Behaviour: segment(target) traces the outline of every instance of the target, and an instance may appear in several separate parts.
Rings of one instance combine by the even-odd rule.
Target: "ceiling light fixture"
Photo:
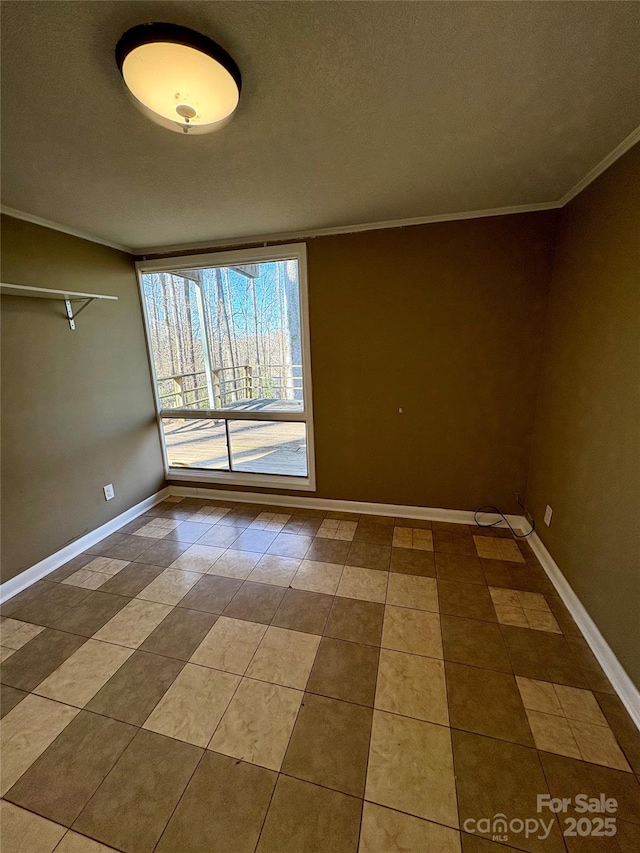
[[[226,124],[238,104],[241,88],[241,75],[238,67],[229,54],[215,42],[202,34],[182,26],[165,23],[150,23],[136,26],[125,32],[116,46],[116,61],[122,77],[138,108],[151,120],[164,127],[177,132],[193,134],[208,133]]]

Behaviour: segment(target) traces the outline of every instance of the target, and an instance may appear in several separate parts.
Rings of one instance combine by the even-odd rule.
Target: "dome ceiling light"
[[[202,34],[182,26],[165,23],[150,23],[136,26],[126,31],[117,44],[115,52],[117,64],[124,81],[137,107],[152,121],[175,132],[201,134],[215,130],[227,123],[238,104],[241,88],[241,76],[238,66],[227,52],[215,42]]]

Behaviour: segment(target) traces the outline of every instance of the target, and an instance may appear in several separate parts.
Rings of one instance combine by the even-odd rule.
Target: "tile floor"
[[[502,850],[631,852],[640,848],[640,736],[529,547],[506,532],[452,524],[186,499],[166,501],[1,606],[2,697],[1,844],[3,853],[171,853],[490,853]],[[535,818],[537,794],[574,798],[577,793],[617,799],[615,837],[563,836],[565,815],[552,816],[545,839],[515,831],[497,839],[474,822],[503,813],[509,820]]]

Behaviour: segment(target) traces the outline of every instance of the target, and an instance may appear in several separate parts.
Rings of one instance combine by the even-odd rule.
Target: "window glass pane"
[[[157,380],[157,388],[162,410],[184,408],[274,411],[302,411],[304,399],[298,261],[292,259],[240,265],[142,274],[150,344]]]
[[[224,421],[217,421],[206,419],[196,419],[168,418],[162,420],[163,432],[170,466],[178,468],[197,468],[221,470],[229,470],[225,426]]]
[[[306,437],[306,425],[301,422],[233,421],[229,420],[228,425],[233,470],[239,472],[274,474],[296,476],[308,476]]]

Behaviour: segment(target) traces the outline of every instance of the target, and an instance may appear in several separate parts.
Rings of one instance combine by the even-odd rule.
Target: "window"
[[[304,243],[263,249],[255,249],[141,262],[137,264],[144,308],[148,348],[154,376],[156,402],[168,476],[182,479],[307,489],[315,489],[306,281],[306,255]]]

